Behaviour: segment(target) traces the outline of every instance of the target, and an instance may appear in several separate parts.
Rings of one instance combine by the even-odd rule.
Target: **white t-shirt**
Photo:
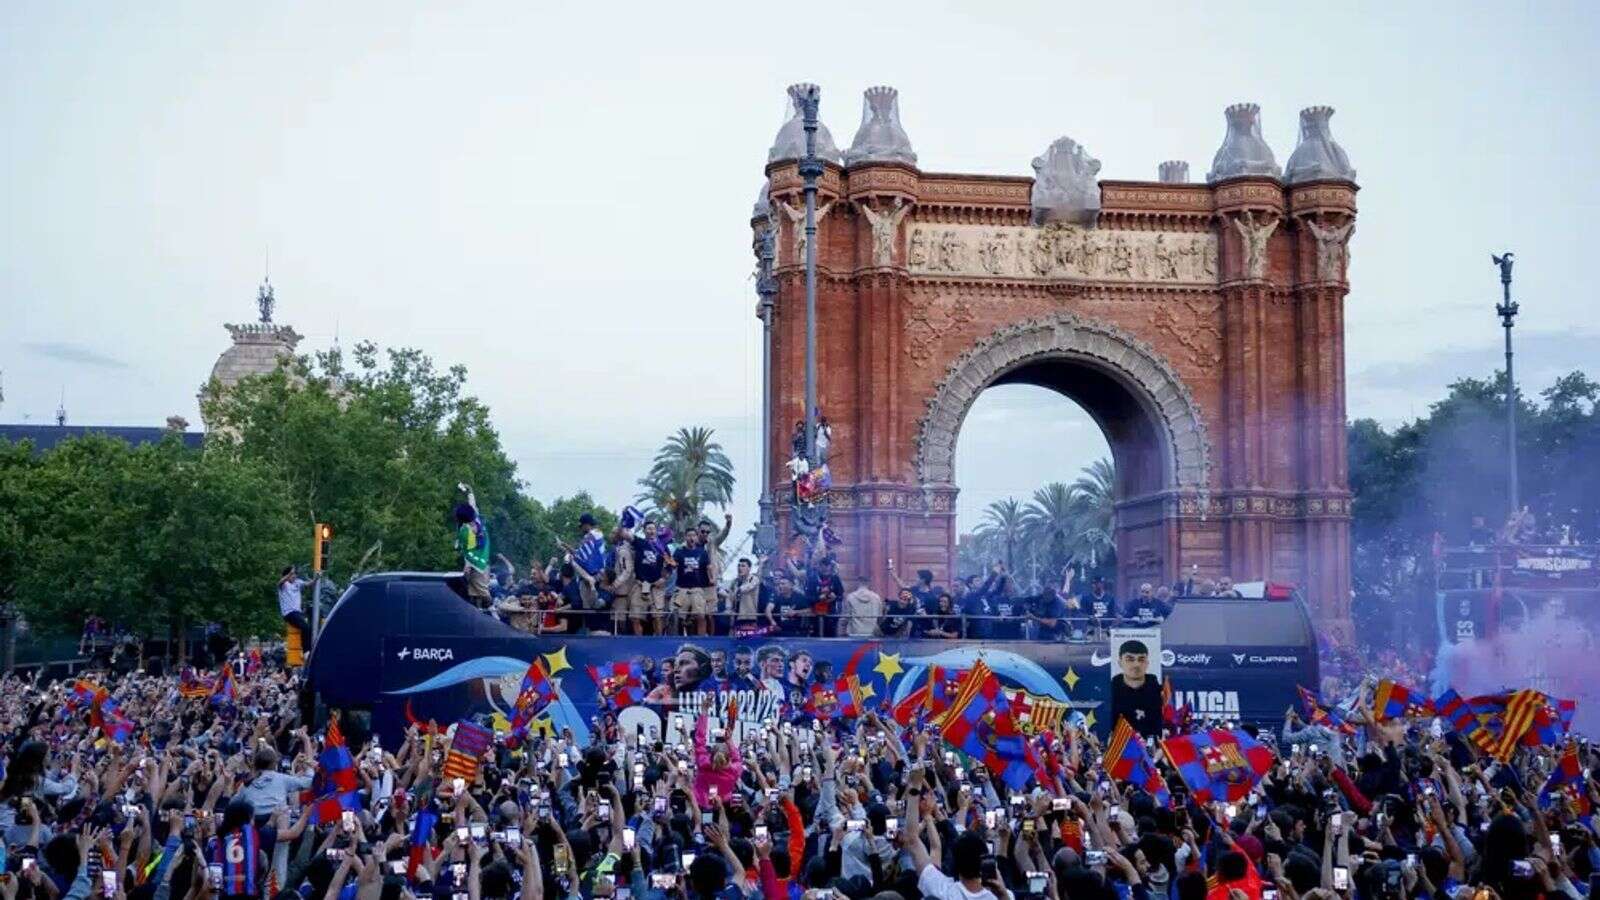
[[[976,892],[969,892],[961,882],[943,873],[934,865],[928,865],[921,870],[918,879],[918,888],[924,898],[935,900],[998,900],[988,888],[982,888]]]
[[[296,577],[280,583],[278,593],[281,616],[287,616],[292,613],[301,611],[302,605],[301,592],[306,582]]]

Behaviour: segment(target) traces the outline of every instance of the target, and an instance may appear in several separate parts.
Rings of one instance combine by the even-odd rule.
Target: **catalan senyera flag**
[[[1297,690],[1306,713],[1306,719],[1309,723],[1333,729],[1347,735],[1355,735],[1356,729],[1335,712],[1323,705],[1317,695],[1304,687],[1297,685]]]
[[[1545,697],[1541,692],[1531,689],[1523,689],[1512,693],[1505,701],[1504,710],[1490,717],[1484,728],[1472,733],[1472,740],[1481,749],[1501,762],[1508,762],[1545,704]]]
[[[493,736],[491,731],[475,723],[464,720],[457,723],[443,767],[443,777],[447,779],[460,778],[470,782],[476,779],[481,759],[492,743]]]
[[[1404,685],[1389,679],[1383,679],[1378,682],[1374,697],[1373,706],[1374,718],[1378,721],[1399,718],[1424,718],[1434,716],[1433,702]]]

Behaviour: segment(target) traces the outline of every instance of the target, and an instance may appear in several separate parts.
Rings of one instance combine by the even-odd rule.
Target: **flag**
[[[1540,692],[1529,688],[1513,692],[1505,701],[1503,710],[1491,716],[1485,727],[1472,734],[1473,741],[1483,750],[1501,762],[1508,762],[1545,703],[1545,696]]]
[[[510,730],[511,736],[518,736],[525,733],[529,724],[555,697],[556,692],[554,683],[550,678],[541,659],[536,658],[530,665],[523,680],[519,694],[514,703],[514,713]]]
[[[185,699],[194,699],[208,697],[212,692],[212,687],[199,678],[192,667],[185,667],[180,675],[179,683],[177,688],[179,696]]]
[[[1108,774],[1117,780],[1135,785],[1150,794],[1163,806],[1171,808],[1171,796],[1164,781],[1151,761],[1142,741],[1125,718],[1119,716],[1106,749],[1103,764]]]
[[[1033,771],[1027,760],[1026,743],[1010,716],[998,678],[980,657],[961,681],[959,690],[942,718],[941,733],[945,740],[988,768],[1015,790],[1025,786]]]
[[[1374,718],[1379,721],[1396,718],[1420,718],[1434,716],[1433,703],[1400,683],[1387,679],[1378,681],[1373,704]]]
[[[1542,701],[1536,706],[1530,726],[1520,739],[1520,745],[1529,747],[1554,746],[1560,743],[1562,735],[1557,709],[1552,698],[1541,695]]]
[[[448,779],[461,778],[469,782],[476,780],[480,761],[492,742],[492,732],[485,728],[472,722],[464,720],[457,723],[443,767],[443,777]]]
[[[1468,738],[1482,726],[1477,711],[1452,688],[1447,688],[1434,702],[1437,715],[1445,720],[1454,732],[1464,738]]]
[[[431,802],[418,809],[411,833],[407,867],[407,879],[415,879],[417,869],[424,862],[431,840],[431,835],[439,820],[439,814],[435,805]]]
[[[320,824],[331,821],[345,811],[358,811],[360,806],[357,790],[357,776],[352,758],[336,717],[330,720],[324,740],[324,746],[318,757],[310,791],[312,824]]]
[[[1575,718],[1576,706],[1576,701],[1572,699],[1557,699],[1556,704],[1557,716],[1563,735],[1570,733]]]
[[[211,694],[210,703],[214,706],[229,706],[235,702],[237,693],[231,665],[224,664],[219,668]]]
[[[605,569],[607,550],[605,540],[595,531],[591,530],[586,534],[579,544],[571,553],[573,563],[580,566],[591,575],[597,575]]]
[[[858,676],[853,674],[837,679],[832,686],[814,685],[803,708],[805,712],[816,718],[826,721],[836,718],[857,718],[866,708],[867,693],[860,684]]]
[[[937,666],[931,666],[926,669],[926,677],[923,685],[914,690],[893,707],[893,717],[900,725],[904,726],[919,718],[934,717],[948,706],[948,701],[939,702],[945,695],[946,690],[944,668]]]
[[[1306,713],[1306,719],[1309,723],[1336,730],[1345,735],[1354,735],[1357,730],[1337,713],[1322,705],[1317,695],[1302,686],[1297,685],[1297,690]]]
[[[1192,712],[1189,707],[1176,705],[1174,701],[1174,688],[1173,679],[1165,676],[1162,680],[1162,711],[1163,725],[1172,734],[1182,734],[1192,730]]]
[[[118,744],[125,743],[134,731],[134,723],[124,715],[113,698],[107,698],[99,704],[95,724],[99,726],[107,738]]]
[[[127,741],[134,729],[133,722],[121,713],[118,703],[104,688],[86,680],[80,679],[75,681],[72,692],[67,699],[67,710],[73,713],[87,705],[89,712],[90,725],[101,729],[107,739],[119,744]]]
[[[592,664],[588,666],[588,672],[596,684],[603,702],[609,707],[620,710],[639,703],[642,698],[635,694],[642,694],[642,671],[638,663],[630,661],[612,663],[607,669],[602,670]]]
[[[1589,815],[1590,803],[1586,788],[1584,775],[1576,744],[1570,741],[1558,760],[1557,764],[1538,794],[1537,802],[1540,809],[1548,809],[1563,800],[1570,802],[1577,810],[1580,816]]]
[[[1274,754],[1241,730],[1213,729],[1166,739],[1161,744],[1169,763],[1175,768],[1197,802],[1207,803],[1215,801],[1236,802],[1245,797],[1273,763]]]

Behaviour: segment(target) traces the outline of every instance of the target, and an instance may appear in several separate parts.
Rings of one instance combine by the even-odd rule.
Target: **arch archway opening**
[[[1000,373],[975,396],[958,429],[953,474],[960,491],[957,500],[958,569],[965,576],[984,569],[995,559],[1008,560],[1022,588],[1031,591],[1057,582],[1062,564],[1071,563],[1080,574],[1114,577],[1121,527],[1114,507],[1118,502],[1156,494],[1170,486],[1170,452],[1148,403],[1117,375],[1089,362],[1064,356],[1030,360]]]

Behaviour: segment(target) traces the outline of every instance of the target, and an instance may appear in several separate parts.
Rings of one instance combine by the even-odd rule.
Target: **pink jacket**
[[[697,722],[694,739],[696,771],[693,787],[696,803],[703,808],[709,808],[710,789],[715,788],[721,801],[725,802],[736,792],[743,766],[742,757],[730,733],[728,737],[728,748],[729,766],[716,770],[712,766],[712,754],[707,745],[708,717],[702,713]]]

